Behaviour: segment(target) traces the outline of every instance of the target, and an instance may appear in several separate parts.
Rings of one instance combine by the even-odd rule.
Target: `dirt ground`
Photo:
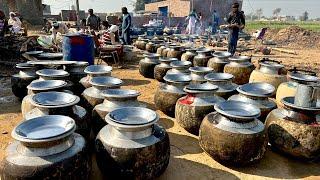
[[[264,158],[258,163],[248,167],[237,167],[239,168],[226,167],[213,160],[202,150],[198,144],[198,137],[188,133],[177,124],[174,119],[167,116],[161,112],[157,111],[161,116],[159,124],[166,128],[170,138],[171,146],[171,156],[170,163],[166,171],[159,179],[251,179],[298,179],[302,178],[315,179],[320,179],[320,167],[319,163],[313,163],[297,161],[268,149]],[[10,133],[16,124],[21,121],[20,102],[15,99],[11,92],[9,77],[0,78],[0,160],[4,158],[5,154],[5,148],[12,140]],[[149,108],[154,109],[153,96],[158,84],[157,80],[143,78],[138,71],[137,62],[133,62],[127,69],[114,69],[112,76],[123,79],[125,83],[124,88],[137,90],[141,92],[140,100],[147,103]],[[273,52],[275,57],[286,56],[283,58],[271,58],[282,61],[287,67],[298,66],[317,71],[318,75],[320,71],[320,51],[316,49],[297,50],[298,55],[291,55]],[[99,171],[95,168],[91,179],[100,179]],[[253,58],[255,63],[259,58]],[[1,71],[8,68],[1,67]],[[250,55],[250,51],[246,54]]]

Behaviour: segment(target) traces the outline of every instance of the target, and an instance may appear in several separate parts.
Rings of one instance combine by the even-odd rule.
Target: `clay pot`
[[[81,79],[80,82],[84,87],[84,88],[88,88],[91,87],[90,81],[93,77],[110,76],[111,76],[112,68],[111,66],[103,65],[90,65],[92,66],[87,66],[84,71],[87,75],[87,76]]]
[[[219,89],[217,86],[207,83],[203,84],[192,84],[185,87],[184,90],[187,94],[187,95],[179,99],[176,104],[175,111],[175,117],[179,125],[187,131],[192,134],[197,135],[199,134],[199,129],[202,121],[206,115],[214,111],[214,105],[219,102],[226,101],[222,98],[215,95],[214,96],[214,92]]]
[[[250,61],[251,61],[251,58],[247,56],[235,56],[229,58],[230,63],[224,66],[224,73],[228,73],[233,75],[234,77],[233,82],[239,85],[245,84],[249,82],[250,75],[252,71],[253,71],[255,67],[254,66]]]
[[[288,82],[281,83],[278,87],[276,95],[276,99],[278,107],[283,107],[281,100],[285,97],[295,96],[298,84],[303,84],[314,83],[318,81],[318,78],[317,78],[315,73],[310,71],[301,70],[295,69],[291,69],[293,70],[289,70],[288,73],[287,78],[288,76]]]
[[[170,51],[170,47],[168,46],[171,44],[168,44],[166,48],[162,50],[161,56],[163,57],[167,57],[168,52]]]
[[[194,57],[193,64],[196,68],[197,66],[201,67],[207,67],[208,62],[211,57],[212,57],[211,54],[212,51],[208,49],[201,49],[196,51],[198,55]]]
[[[260,61],[259,62],[259,69],[254,70],[251,74],[250,77],[249,82],[263,82],[268,83],[272,85],[277,89],[280,84],[287,81],[286,72],[283,65],[278,61],[264,59]]]
[[[162,45],[158,48],[157,49],[156,53],[160,55],[161,57],[162,55],[162,51],[167,48],[166,47],[165,45]]]
[[[295,98],[293,97],[284,97],[282,101],[284,108],[275,109],[269,114],[266,120],[266,125],[268,134],[269,142],[271,146],[281,152],[296,158],[306,160],[314,160],[319,159],[320,155],[320,123],[316,120],[316,116],[320,114],[320,107],[304,107],[298,106],[294,104]]]
[[[136,47],[141,50],[146,50],[146,46],[149,40],[147,39],[140,39],[140,40],[136,42]]]
[[[104,175],[106,179],[153,179],[159,176],[164,172],[168,165],[170,157],[170,146],[169,137],[165,129],[157,124],[155,123],[159,120],[159,116],[153,111],[149,109],[131,107],[129,108],[125,108],[117,109],[109,113],[106,117],[106,122],[108,123],[99,133],[96,139],[96,154],[98,167]]]
[[[208,67],[211,67],[214,71],[215,72],[221,72],[221,74],[224,70],[225,65],[229,63],[229,57],[231,57],[231,53],[227,52],[215,52],[211,55],[213,55],[213,58],[210,58],[208,62]]]
[[[191,66],[191,62],[187,61],[173,61],[175,62],[171,62],[170,65],[173,68],[169,70],[168,69],[167,74],[181,74],[190,75],[190,73],[191,73],[189,69]]]
[[[166,84],[161,82],[154,96],[154,100],[156,108],[160,110],[165,114],[169,116],[174,117],[175,113],[175,106],[178,99],[186,95],[186,94],[183,90],[184,86],[188,85],[191,81],[191,80],[190,76],[183,74],[168,74],[163,78],[166,82]]]
[[[74,132],[76,128],[74,120],[66,116],[52,115],[50,116],[45,116],[24,121],[14,128],[12,132],[12,137],[16,140],[8,146],[6,150],[7,154],[0,166],[0,178],[3,179],[89,179],[91,167],[91,161],[86,144],[85,139],[80,135]]]
[[[139,65],[139,70],[140,74],[146,78],[154,78],[154,69],[156,65],[160,64],[159,57],[161,57],[157,54],[147,53],[149,54],[144,54],[144,59],[140,60]]]
[[[96,105],[92,113],[93,127],[92,127],[94,135],[96,136],[102,128],[106,125],[105,118],[108,113],[116,109],[122,108],[125,107],[145,107],[145,104],[142,103],[137,100],[137,97],[141,95],[140,94],[139,92],[134,90],[118,89],[110,89],[102,91],[101,95],[105,98],[103,102],[103,103]]]
[[[70,76],[70,81],[73,82],[74,85],[72,91],[74,94],[80,96],[82,92],[83,92],[85,88],[80,82],[81,79],[85,77],[86,77],[86,73],[84,71],[87,66],[88,66],[88,62],[80,61],[75,61],[74,64],[66,65],[65,68],[66,71],[69,72]]]
[[[146,46],[146,50],[150,53],[156,53],[156,47],[154,42],[151,41],[147,43]]]
[[[189,70],[191,71],[191,75],[192,83],[195,84],[200,84],[206,82],[208,81],[204,78],[205,76],[206,75],[213,72],[212,68],[208,67],[190,67]]]
[[[207,75],[206,74],[205,78],[208,82],[219,87],[219,89],[214,93],[217,95],[224,98],[224,99],[228,99],[231,96],[237,93],[236,88],[237,90],[238,85],[232,83],[232,79],[235,77],[231,74],[225,73],[211,73]]]
[[[67,86],[67,82],[60,80],[47,80],[41,81],[37,80],[30,83],[27,87],[28,91],[28,95],[23,98],[21,105],[21,109],[22,117],[25,118],[25,114],[35,108],[36,107],[31,104],[31,100],[33,95],[41,92],[56,91],[65,91],[65,87]]]
[[[193,63],[194,58],[197,54],[196,51],[198,50],[194,49],[186,49],[186,52],[182,54],[181,59],[181,61],[191,61],[189,62]]]
[[[63,115],[68,116],[75,120],[77,127],[75,132],[80,134],[87,139],[89,139],[91,129],[90,116],[87,112],[83,107],[77,105],[80,100],[79,97],[68,93],[51,91],[52,92],[44,92],[38,93],[33,95],[30,102],[35,108],[25,114],[25,120],[29,120],[33,118],[40,117],[48,115]]]
[[[102,103],[104,99],[104,98],[101,93],[102,93],[103,90],[111,89],[115,89],[120,88],[120,87],[123,83],[124,82],[120,79],[112,77],[104,76],[105,77],[101,76],[102,77],[95,77],[91,78],[90,83],[92,86],[92,87],[85,89],[82,95],[84,99],[82,100],[85,101],[81,103],[85,108],[91,112],[95,106]]]
[[[181,57],[183,53],[182,47],[180,46],[175,45],[175,46],[173,45],[169,47],[171,48],[170,49],[167,53],[167,57],[170,58],[174,58],[181,59]]]
[[[222,102],[215,105],[215,110],[218,112],[211,113],[204,118],[200,128],[199,139],[199,143],[202,149],[214,159],[223,164],[235,166],[241,166],[253,163],[259,161],[265,154],[267,143],[266,132],[264,124],[256,118],[260,116],[260,109],[251,104],[237,101],[225,101],[227,102]]]
[[[34,80],[38,77],[35,72],[36,72],[36,67],[27,63],[20,63],[16,65],[16,68],[19,69],[19,73],[17,74],[12,75],[11,80],[11,85],[13,94],[21,100],[27,95],[27,86]]]
[[[275,102],[269,99],[274,93],[275,92],[275,88],[271,84],[265,83],[247,83],[249,84],[242,85],[237,88],[237,90],[239,93],[238,95],[234,95],[229,98],[228,100],[232,100],[239,101],[252,104],[259,108],[261,112],[259,119],[264,123],[265,119],[270,112],[277,107]]]
[[[154,69],[154,78],[160,82],[164,82],[163,78],[170,69],[172,69],[172,67],[170,65],[171,62],[178,61],[178,59],[176,58],[160,58],[160,64],[156,65]]]

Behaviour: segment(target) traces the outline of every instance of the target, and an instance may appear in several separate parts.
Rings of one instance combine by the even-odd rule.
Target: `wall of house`
[[[186,0],[168,0],[166,1],[162,1],[154,3],[150,3],[145,5],[145,11],[153,11],[157,12],[159,7],[169,6],[168,7],[168,11],[172,13],[172,17],[183,17],[187,16],[190,12],[190,1]]]

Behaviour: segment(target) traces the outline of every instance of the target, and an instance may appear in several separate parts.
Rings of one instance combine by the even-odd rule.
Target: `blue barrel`
[[[147,36],[154,36],[155,32],[155,29],[153,28],[147,28]]]
[[[94,41],[92,36],[90,35],[81,35],[77,34],[75,35],[68,35],[64,36],[63,41],[62,48],[63,46],[63,56],[64,60],[69,61],[85,61],[89,63],[89,65],[93,65],[94,63],[94,56],[95,58],[94,51]]]

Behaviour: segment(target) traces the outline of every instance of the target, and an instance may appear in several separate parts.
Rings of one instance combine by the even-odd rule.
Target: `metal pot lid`
[[[158,58],[161,56],[159,54],[153,53],[147,53],[143,54],[144,57],[149,58]]]
[[[40,76],[47,77],[65,77],[69,76],[69,73],[63,70],[49,69],[44,69],[36,71],[36,74]]]
[[[188,83],[192,80],[190,76],[188,75],[183,74],[179,73],[180,74],[166,74],[163,79],[167,82],[178,83]]]
[[[171,62],[178,61],[178,59],[176,58],[169,58],[163,57],[158,60],[161,62]]]
[[[279,69],[284,68],[284,64],[283,66],[280,62],[272,60],[268,60],[264,59],[265,60],[262,60],[258,63],[261,65],[268,67],[278,68]]]
[[[312,71],[305,70],[301,69],[297,69],[295,66],[293,69],[289,69],[288,72],[288,74],[294,73],[293,74],[295,73],[308,75],[315,76],[316,76],[316,72]]]
[[[36,80],[32,82],[27,86],[27,89],[32,90],[44,90],[57,89],[63,87],[67,85],[67,82],[66,82],[62,80],[47,80],[39,81],[41,80]]]
[[[39,58],[43,57],[44,58],[62,58],[63,57],[63,53],[42,53],[38,55]]]
[[[170,65],[171,66],[174,68],[184,67],[188,67],[187,68],[191,66],[193,64],[189,61],[173,61],[175,62],[171,62]]]
[[[212,49],[206,48],[199,48],[199,50],[198,48],[196,52],[199,53],[207,53],[212,52]]]
[[[229,60],[232,61],[250,61],[251,58],[248,56],[232,56],[234,57],[229,57]]]
[[[21,69],[26,69],[35,68],[32,64],[26,63],[18,63],[17,65],[16,63],[16,68]]]
[[[221,58],[227,58],[231,57],[231,53],[230,53],[226,51],[217,51],[212,54],[214,57]]]
[[[207,74],[204,78],[208,81],[228,81],[233,79],[235,77],[231,74],[227,73],[209,73],[211,74]]]
[[[87,74],[106,74],[111,73],[112,69],[112,67],[111,66],[103,65],[89,65],[91,66],[87,66],[84,71]]]
[[[199,72],[208,73],[213,71],[213,69],[212,68],[208,67],[191,67],[188,69],[192,72],[198,72],[201,73]]]
[[[70,61],[68,61],[73,63],[69,65],[71,66],[87,66],[90,64],[88,62],[84,61]]]
[[[219,113],[225,116],[233,118],[242,119],[252,119],[257,118],[259,117],[261,112],[259,108],[249,103],[242,102],[238,101],[228,100],[228,101],[217,103],[214,107],[215,110]]]
[[[319,80],[318,77],[304,74],[298,73],[292,73],[288,74],[288,77],[293,80],[301,82],[317,82]]]
[[[101,95],[104,97],[111,98],[131,98],[140,96],[140,92],[139,92],[135,90],[119,89],[108,89],[103,91],[102,91]]]
[[[74,61],[70,61],[58,60],[54,61],[46,60],[40,60],[38,61],[28,61],[29,64],[36,65],[70,65],[75,63]]]
[[[29,51],[27,52],[26,53],[26,54],[31,55],[37,55],[43,53],[43,51]]]
[[[320,107],[319,106],[309,107],[304,107],[298,106],[294,104],[295,99],[296,98],[292,96],[290,97],[284,97],[282,100],[281,98],[281,102],[286,106],[294,109],[300,110],[311,111],[320,111]]]
[[[94,77],[91,79],[90,79],[89,83],[94,86],[106,87],[110,87],[119,86],[123,84],[123,81],[120,79],[112,77],[106,76],[102,76],[98,77]]]
[[[71,118],[67,116],[57,115],[47,115],[49,116],[44,116],[30,119],[26,121],[23,121],[18,125],[14,128],[11,134],[13,138],[19,141],[31,143],[32,142],[36,143],[39,142],[47,142],[56,140],[61,139],[70,135],[74,132],[76,128],[75,121]]]
[[[149,126],[155,123],[159,120],[159,115],[154,111],[150,109],[141,107],[124,107],[126,108],[121,108],[114,110],[107,114],[106,118],[106,122],[111,125],[119,127],[134,127]]]
[[[273,95],[275,91],[275,87],[273,85],[266,83],[256,82],[258,83],[248,83],[244,85],[239,86],[237,89],[238,92],[245,95],[257,97],[269,97]]]
[[[204,83],[202,84],[190,84],[184,87],[184,91],[188,93],[198,93],[213,92],[217,91],[219,87],[215,85],[208,83]]]
[[[32,99],[31,104],[32,104],[38,107],[50,107],[52,108],[69,106],[77,104],[80,100],[80,99],[78,96],[63,92],[59,92],[52,91],[48,92],[41,92],[32,96]]]

